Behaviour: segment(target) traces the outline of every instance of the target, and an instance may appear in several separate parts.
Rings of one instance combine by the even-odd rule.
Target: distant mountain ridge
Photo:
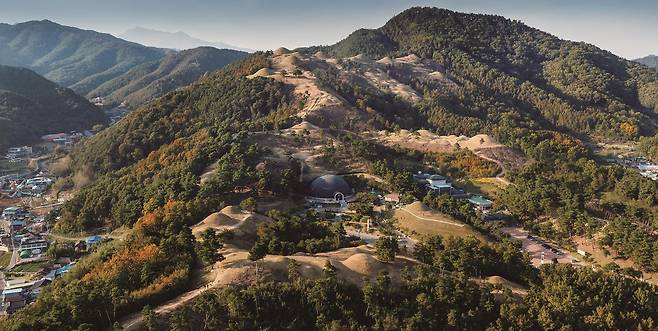
[[[108,120],[102,111],[69,89],[60,86],[46,79],[29,69],[5,66],[0,65],[0,153],[9,146],[19,144],[27,144],[37,141],[41,135],[58,132],[89,129],[96,124],[107,124]]]
[[[642,58],[636,59],[634,61],[654,68],[658,68],[658,56],[656,55],[649,55],[647,56]]]
[[[248,53],[235,50],[223,49],[218,49],[210,47],[201,47],[170,54],[160,60],[147,63],[137,66],[124,74],[103,84],[90,93],[94,95],[104,96],[106,103],[115,104],[125,102],[132,106],[137,106],[163,95],[179,87],[191,84],[206,73],[212,72],[232,62],[245,57]]]
[[[0,65],[4,65],[28,68],[58,84],[70,88],[79,94],[89,98],[98,96],[107,97],[115,104],[126,100],[133,105],[137,105],[177,88],[191,83],[205,73],[216,70],[247,54],[241,51],[229,50],[219,50],[209,47],[187,50],[180,53],[170,49],[150,47],[118,38],[108,34],[61,25],[48,20],[19,23],[14,25],[0,24]]]
[[[86,94],[108,80],[118,77],[137,65],[159,59],[165,56],[169,51],[145,46],[123,40],[107,34],[60,25],[47,20],[19,23],[14,25],[4,24],[0,25],[0,64],[28,68],[59,84],[70,88],[82,95]]]
[[[207,41],[193,37],[182,31],[176,32],[171,32],[161,31],[140,27],[136,27],[128,30],[119,36],[120,38],[146,45],[161,48],[167,48],[181,50],[185,50],[199,47],[208,46],[220,49],[231,49],[246,52],[253,52],[253,50],[227,44],[227,43]]]

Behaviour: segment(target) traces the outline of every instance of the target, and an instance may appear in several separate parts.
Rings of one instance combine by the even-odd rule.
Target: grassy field
[[[12,253],[10,252],[2,252],[4,253],[0,253],[0,268],[5,268],[9,263],[11,259]]]
[[[487,241],[487,239],[469,226],[458,221],[446,215],[433,211],[423,211],[409,210],[405,208],[395,210],[394,215],[398,222],[400,229],[404,232],[413,237],[418,238],[435,235],[461,237],[474,236],[482,241]]]
[[[16,266],[10,271],[15,272],[24,272],[28,273],[35,272],[39,271],[47,262],[39,261],[41,262],[32,262],[19,265]]]
[[[468,192],[495,198],[499,191],[503,190],[505,188],[503,183],[502,183],[496,178],[490,177],[492,178],[479,178],[470,180],[460,183]]]
[[[602,267],[610,263],[614,263],[618,265],[622,268],[626,268],[631,267],[639,270],[642,268],[629,259],[616,258],[619,256],[613,250],[609,250],[609,254],[605,254],[602,248],[601,248],[591,239],[575,236],[573,239],[578,248],[582,249],[589,254],[589,258],[596,264]],[[653,284],[658,284],[658,272],[643,272],[644,281],[645,280]]]

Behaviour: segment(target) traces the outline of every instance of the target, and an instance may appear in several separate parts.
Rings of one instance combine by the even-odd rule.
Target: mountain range
[[[171,51],[156,48],[148,47],[120,39],[107,34],[60,25],[45,19],[44,21],[32,21],[13,25],[5,24],[0,24],[0,64],[28,68],[61,85],[72,89],[82,96],[87,94],[105,82],[123,74],[137,65],[160,59]]]
[[[159,60],[146,63],[136,66],[124,74],[104,83],[89,93],[91,95],[103,96],[106,103],[115,104],[124,102],[133,107],[138,106],[157,97],[161,96],[177,88],[189,85],[206,73],[212,72],[232,62],[244,57],[249,54],[241,51],[208,47],[200,47],[169,54]]]
[[[69,89],[59,86],[28,69],[0,65],[0,151],[11,145],[34,143],[38,141],[41,136],[49,133],[66,132],[74,130],[79,131],[90,129],[96,124],[108,124],[108,119],[102,111]]]
[[[253,50],[239,47],[220,42],[214,42],[202,40],[191,36],[184,32],[180,31],[175,33],[155,30],[141,27],[135,27],[124,32],[123,34],[119,35],[120,38],[142,44],[155,47],[183,50],[205,46],[214,47],[220,49],[232,49],[247,52],[253,52]]]
[[[58,84],[70,88],[80,95],[90,98],[99,96],[106,97],[114,103],[126,101],[135,106],[178,87],[188,85],[205,73],[214,71],[246,54],[240,51],[205,47],[178,52],[170,49],[150,47],[117,38],[112,35],[60,25],[49,20],[20,23],[14,25],[0,24],[0,64],[12,66],[29,68]]]
[[[658,56],[654,55],[649,55],[647,56],[642,58],[636,59],[634,61],[654,68],[658,68]]]

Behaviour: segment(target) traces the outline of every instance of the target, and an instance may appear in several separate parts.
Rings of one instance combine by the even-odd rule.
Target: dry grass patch
[[[394,215],[401,229],[414,237],[423,237],[437,235],[445,236],[462,237],[474,236],[481,241],[488,241],[488,239],[476,231],[468,225],[458,221],[451,217],[431,209],[420,202],[415,202],[400,209],[394,210]]]

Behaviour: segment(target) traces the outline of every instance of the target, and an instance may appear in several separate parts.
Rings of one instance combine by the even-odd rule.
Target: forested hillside
[[[222,205],[237,202],[236,188],[256,184],[262,176],[273,176],[266,171],[254,169],[263,151],[244,142],[246,131],[277,126],[277,114],[287,112],[290,98],[283,85],[266,79],[249,80],[243,77],[267,60],[263,55],[256,55],[213,76],[204,78],[189,88],[174,92],[132,113],[124,120],[95,136],[77,152],[74,162],[95,165],[98,174],[95,182],[78,193],[62,210],[60,215],[67,220],[55,224],[59,231],[78,231],[105,225],[109,227],[131,226],[133,234],[124,242],[119,242],[91,256],[64,280],[48,288],[37,303],[21,311],[3,324],[1,329],[76,329],[82,325],[94,329],[109,325],[123,314],[149,303],[156,303],[185,289],[197,262],[194,239],[189,227]],[[198,185],[203,168],[216,160],[218,167],[210,181],[204,185]],[[272,190],[271,184],[265,184],[263,190]]]
[[[381,28],[373,30],[359,30],[335,45],[324,49],[339,58],[363,54],[376,60],[388,55],[404,56],[410,54],[433,60],[447,67],[450,76],[460,84],[459,92],[451,95],[441,94],[429,108],[429,117],[436,119],[433,124],[440,127],[446,122],[457,125],[452,118],[467,114],[469,128],[459,128],[482,131],[489,126],[489,130],[507,126],[522,127],[534,127],[606,137],[636,138],[640,134],[651,134],[656,131],[658,104],[658,73],[644,66],[623,59],[589,44],[565,41],[516,21],[497,16],[458,13],[436,8],[412,8],[398,15]],[[422,84],[417,90],[424,91]]]
[[[120,103],[125,101],[132,106],[138,106],[157,97],[161,96],[179,87],[186,86],[200,78],[203,74],[215,71],[230,63],[247,55],[247,53],[239,51],[224,49],[217,49],[210,47],[200,47],[170,54],[159,60],[137,66],[120,76],[108,81],[91,91],[89,95],[103,96],[107,103]]]
[[[45,77],[63,86],[71,88],[79,94],[85,95],[104,83],[125,73],[135,66],[162,58],[168,51],[160,49],[147,47],[134,43],[119,39],[108,34],[59,25],[50,21],[33,21],[12,25],[0,24],[0,64],[30,68]]]
[[[71,272],[45,289],[39,299],[0,324],[2,330],[92,330],[105,328],[148,305],[157,305],[187,290],[204,263],[217,261],[220,245],[207,248],[215,232],[196,239],[190,227],[224,207],[262,197],[286,204],[305,190],[298,187],[304,166],[288,152],[274,153],[283,139],[280,133],[305,119],[318,136],[336,138],[308,149],[321,150],[328,167],[348,160],[410,201],[418,200],[480,231],[490,239],[429,237],[422,239],[404,259],[414,264],[400,271],[396,283],[386,271],[363,282],[362,288],[342,279],[330,261],[312,280],[300,276],[306,271],[292,262],[277,281],[259,281],[256,261],[256,281],[207,291],[170,315],[165,327],[148,318],[149,329],[252,330],[256,329],[379,330],[652,330],[658,324],[656,287],[627,275],[564,265],[533,268],[517,243],[500,234],[500,223],[483,221],[468,202],[447,196],[433,196],[414,183],[411,173],[438,158],[436,154],[388,147],[368,139],[363,131],[374,130],[426,129],[441,134],[489,133],[528,160],[505,174],[512,182],[499,190],[495,203],[514,221],[560,243],[578,235],[619,253],[645,271],[658,271],[658,238],[656,232],[658,185],[633,171],[599,163],[583,140],[616,139],[637,140],[656,131],[658,80],[655,70],[622,59],[588,44],[566,42],[517,22],[496,16],[465,14],[430,8],[411,8],[376,30],[361,30],[334,46],[302,49],[306,54],[323,49],[339,59],[313,55],[317,62],[282,50],[254,54],[139,108],[119,122],[76,147],[71,155],[71,174],[86,174],[90,183],[50,216],[58,233],[75,233],[124,228],[130,233],[124,239],[107,242],[81,260]],[[255,231],[248,259],[257,261],[271,254],[313,258],[298,252],[316,253],[351,245],[341,223],[328,223],[309,210],[292,216],[274,211]],[[346,57],[362,53],[371,57],[419,55],[421,61],[433,60],[432,68],[446,68],[442,85],[412,76],[399,76],[391,64],[389,75],[401,79],[421,95],[414,102],[366,85],[366,64]],[[503,276],[520,284],[522,294],[497,285],[482,284],[486,276]],[[308,128],[288,133],[296,146],[314,142]],[[337,116],[356,113],[357,123]],[[396,261],[375,262],[391,267]],[[330,105],[324,114],[322,100]]]
[[[4,66],[0,66],[0,151],[11,145],[36,143],[43,134],[90,129],[96,124],[107,124],[108,120],[102,111],[69,89],[61,87],[28,69]]]

